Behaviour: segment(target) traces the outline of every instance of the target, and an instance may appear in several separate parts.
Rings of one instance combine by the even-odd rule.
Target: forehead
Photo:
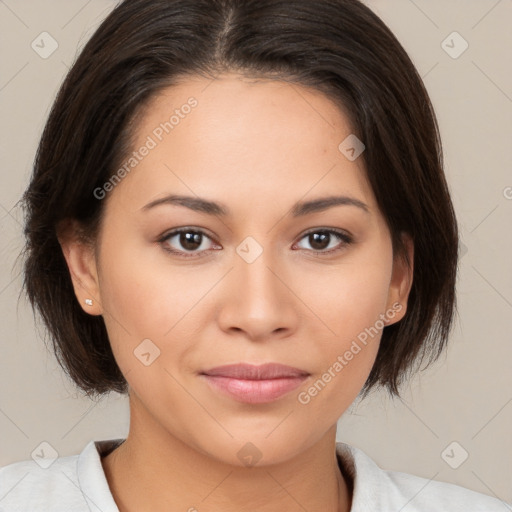
[[[163,90],[150,101],[135,122],[134,151],[140,153],[116,192],[119,196],[122,189],[126,189],[123,194],[139,205],[169,192],[223,199],[227,203],[243,205],[265,203],[269,206],[277,200],[281,204],[330,193],[350,193],[374,207],[373,195],[367,181],[362,157],[351,162],[339,149],[340,143],[352,133],[349,119],[335,103],[320,92],[306,87],[281,81],[245,78],[235,74],[226,74],[212,80],[200,77],[188,77],[181,82]]]

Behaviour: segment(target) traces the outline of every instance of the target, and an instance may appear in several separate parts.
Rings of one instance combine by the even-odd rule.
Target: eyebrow
[[[178,195],[171,195],[152,201],[140,209],[146,211],[161,205],[177,205],[185,207],[194,211],[211,215],[226,217],[231,215],[230,210],[223,204],[197,197]],[[370,213],[369,207],[359,199],[347,196],[329,196],[308,201],[297,202],[291,209],[291,213],[293,217],[297,217],[319,212],[324,211],[332,207],[342,205],[354,206],[361,209],[367,213]]]

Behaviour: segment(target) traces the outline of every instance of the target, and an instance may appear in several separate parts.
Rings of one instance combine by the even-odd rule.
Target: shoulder
[[[490,512],[505,512],[510,509],[502,500],[453,484],[424,478],[400,472],[386,471],[388,487],[395,489],[396,497],[409,504],[409,508],[405,507],[404,511],[423,511],[432,510],[432,506],[438,511],[448,511],[452,512],[459,511]]]
[[[0,468],[0,512],[32,512],[36,510],[42,510],[50,512],[89,512],[99,506],[103,512],[118,512],[111,494],[102,468],[100,456],[123,440],[117,440],[90,441],[80,454],[61,457],[48,457],[49,449],[34,454],[34,458],[13,463]]]
[[[78,455],[57,458],[48,466],[49,458],[40,465],[32,459],[13,463],[0,468],[0,512],[27,512],[31,510],[54,510],[75,510],[80,511],[85,504],[79,490],[76,468]]]
[[[438,512],[506,512],[512,510],[505,502],[493,497],[473,491],[457,485],[420,477],[406,473],[384,470],[379,467],[373,460],[360,449],[338,442],[336,448],[338,459],[354,482],[353,504],[351,512],[366,512],[382,510],[399,510],[403,512],[430,512],[434,510]]]

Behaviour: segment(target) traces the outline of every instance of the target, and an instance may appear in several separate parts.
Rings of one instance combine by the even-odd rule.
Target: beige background
[[[460,225],[464,253],[461,259],[458,289],[459,314],[448,351],[437,364],[416,378],[403,393],[403,401],[391,401],[381,392],[350,409],[339,422],[338,439],[361,448],[383,467],[458,484],[512,502],[512,342],[510,319],[512,315],[512,145],[511,0],[372,0],[367,3],[384,19],[410,54],[425,82],[437,111],[445,150],[447,175]],[[29,457],[42,441],[48,441],[62,456],[79,453],[88,441],[126,436],[128,425],[127,400],[114,393],[95,403],[81,397],[45,349],[25,300],[16,301],[21,287],[20,265],[14,263],[22,242],[21,212],[15,205],[27,183],[35,148],[57,89],[77,52],[116,2],[101,0],[0,0],[0,26],[2,59],[0,71],[1,133],[0,244],[0,314],[1,336],[0,379],[0,466]],[[58,49],[45,60],[31,48],[31,42],[45,30],[58,42]],[[455,60],[440,45],[455,30],[470,44],[467,50]],[[455,466],[466,450],[470,456],[455,470],[441,457],[444,450],[454,441],[458,443],[448,450],[448,460]],[[447,42],[457,50],[462,41]]]

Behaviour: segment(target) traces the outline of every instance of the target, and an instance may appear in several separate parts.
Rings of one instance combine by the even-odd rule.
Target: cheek
[[[309,349],[314,351],[310,360],[316,361],[314,377],[309,384],[297,397],[297,401],[304,410],[315,410],[314,414],[322,417],[324,421],[335,423],[356,398],[367,379],[375,361],[379,347],[383,326],[379,317],[384,312],[385,298],[382,293],[370,295],[357,287],[355,280],[353,289],[346,281],[347,287],[343,294],[332,297],[332,301],[326,303],[329,309],[329,314],[324,314],[325,322],[336,333],[320,341],[316,334],[316,344]]]
[[[153,246],[135,241],[131,243],[128,234],[123,240],[123,245],[109,241],[102,244],[100,283],[102,304],[104,311],[104,317],[113,352],[120,368],[134,388],[142,371],[145,379],[151,378],[149,368],[154,369],[171,361],[176,365],[186,366],[188,355],[195,345],[189,341],[198,336],[197,329],[200,321],[208,317],[203,300],[212,288],[221,278],[225,270],[206,265],[200,270],[170,262],[166,254]],[[157,356],[148,368],[143,365],[140,356],[149,352],[149,359]]]
[[[185,268],[170,262],[163,250],[147,242],[130,239],[128,233],[122,244],[104,243],[102,247],[101,283],[101,297],[104,308],[129,331],[145,337],[156,336],[161,337],[177,322],[208,288],[208,283],[198,281],[194,274]]]
[[[307,298],[303,303],[317,315],[311,317],[315,321],[318,335],[327,341],[329,346],[342,349],[348,341],[357,337],[361,332],[375,324],[381,314],[385,313],[388,297],[392,266],[392,255],[386,251],[385,247],[363,248],[350,254],[339,265],[303,271],[299,280],[298,296]]]
[[[303,280],[304,287],[310,290],[308,305],[319,316],[312,323],[310,334],[316,342],[313,346],[316,352],[312,358],[318,360],[316,378],[298,400],[305,407],[312,403],[335,422],[338,412],[344,411],[355,399],[365,382],[375,361],[384,325],[382,317],[387,315],[386,308],[392,264],[391,253],[380,250],[362,252],[352,260],[347,258],[343,265],[325,275],[317,274],[313,280],[310,273]]]

